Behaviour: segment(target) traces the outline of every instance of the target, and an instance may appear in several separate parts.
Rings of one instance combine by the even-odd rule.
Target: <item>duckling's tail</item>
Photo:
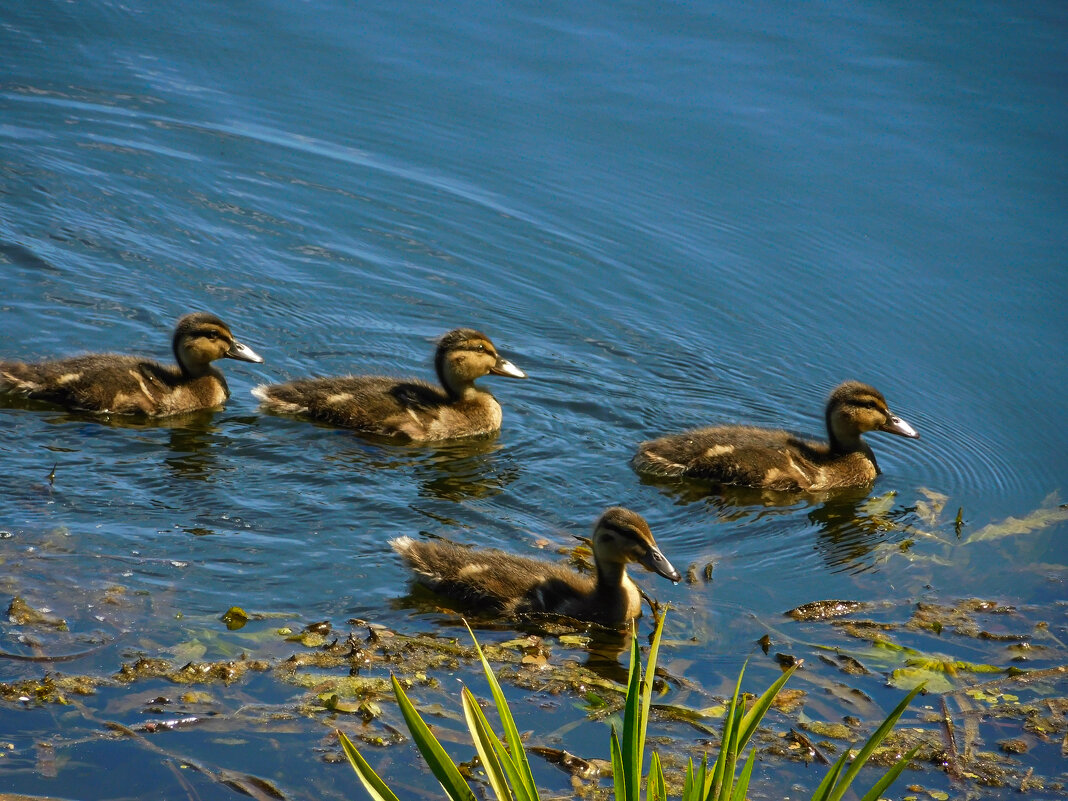
[[[0,393],[8,393],[29,395],[42,389],[42,385],[35,380],[29,365],[18,362],[0,362]]]
[[[388,543],[397,553],[403,556],[407,556],[415,541],[410,537],[406,535],[389,540]]]
[[[660,455],[645,447],[647,443],[643,443],[631,461],[632,468],[638,473],[652,476],[667,477],[680,477],[685,475],[686,465],[674,460]]]
[[[261,384],[251,389],[251,394],[258,399],[266,410],[277,413],[298,415],[307,413],[309,410],[307,404],[285,399],[286,394],[293,395],[291,384]]]

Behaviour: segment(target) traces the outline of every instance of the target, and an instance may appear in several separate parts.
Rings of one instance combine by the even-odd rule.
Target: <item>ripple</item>
[[[1038,465],[1021,464],[1014,454],[998,441],[1002,434],[998,431],[983,431],[950,418],[929,419],[925,413],[916,417],[921,435],[920,447],[899,450],[894,459],[902,465],[900,469],[913,476],[923,476],[927,485],[942,492],[955,493],[994,492],[1001,496],[1019,495],[1036,487],[1053,487],[1058,478]]]

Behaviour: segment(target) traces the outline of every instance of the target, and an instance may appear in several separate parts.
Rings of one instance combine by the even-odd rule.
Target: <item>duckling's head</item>
[[[675,582],[681,579],[679,572],[673,567],[657,546],[647,523],[641,515],[622,507],[611,507],[602,514],[595,525],[593,535],[593,550],[595,562],[600,570],[609,567],[621,568],[628,562],[637,562],[647,569]]]
[[[869,431],[883,431],[911,438],[919,438],[920,434],[901,418],[891,413],[882,394],[871,386],[855,381],[848,381],[835,388],[828,399],[826,410],[827,425],[832,448],[850,450],[857,447],[860,435]]]
[[[438,342],[435,358],[435,369],[440,381],[449,393],[455,397],[460,397],[469,389],[475,379],[490,374],[519,378],[527,378],[523,371],[499,355],[496,348],[487,336],[473,329],[456,329],[445,334]]]
[[[176,360],[185,374],[196,377],[206,374],[211,362],[221,358],[230,358],[247,362],[262,363],[264,359],[234,338],[229,328],[220,318],[208,313],[193,313],[182,317],[177,323],[172,343]]]

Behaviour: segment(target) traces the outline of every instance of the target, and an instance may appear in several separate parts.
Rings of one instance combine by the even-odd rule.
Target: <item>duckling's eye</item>
[[[480,352],[485,352],[486,350],[485,345],[483,344],[478,344],[476,349]]]

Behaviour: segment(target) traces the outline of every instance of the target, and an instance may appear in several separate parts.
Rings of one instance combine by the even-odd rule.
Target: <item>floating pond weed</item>
[[[657,621],[643,672],[637,638],[633,635],[629,673],[621,733],[613,726],[610,735],[611,774],[615,801],[640,801],[643,781],[648,801],[666,801],[670,787],[681,787],[681,801],[739,801],[746,797],[755,762],[756,748],[751,748],[747,758],[741,755],[780,691],[797,667],[787,670],[760,697],[748,702],[741,692],[744,670],[739,674],[731,700],[723,712],[722,734],[714,762],[710,766],[707,753],[696,768],[692,760],[687,764],[682,782],[670,782],[658,752],[649,752],[649,773],[643,774],[653,682],[663,626],[662,616]],[[475,646],[494,697],[495,706],[505,731],[503,740],[495,734],[469,688],[462,687],[464,715],[482,767],[481,782],[489,786],[498,801],[537,801],[540,797],[526,755],[526,748],[516,729],[507,702],[487,658],[475,640]],[[449,756],[423,720],[395,676],[391,679],[396,699],[413,740],[448,798],[454,801],[472,801],[476,797],[456,762]],[[846,749],[811,797],[820,801],[836,801],[842,797],[921,688],[911,691],[855,754]],[[345,754],[370,797],[376,801],[393,801],[398,798],[340,729],[337,734]],[[606,763],[593,770],[591,762],[563,752],[540,748],[536,751],[556,762],[567,762],[574,775],[603,776]],[[898,776],[918,750],[915,746],[899,757],[864,797],[864,801],[874,801]]]

